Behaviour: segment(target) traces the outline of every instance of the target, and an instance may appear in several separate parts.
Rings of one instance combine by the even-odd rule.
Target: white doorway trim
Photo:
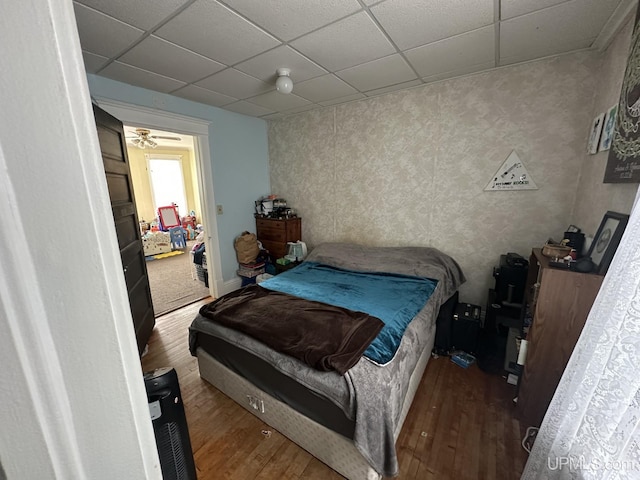
[[[2,10],[0,44],[15,48],[2,48],[4,73],[0,81],[0,103],[3,113],[0,123],[0,220],[11,227],[0,234],[0,364],[0,396],[4,400],[0,412],[0,471],[0,478],[73,479],[108,480],[122,478],[160,480],[162,476],[143,379],[104,169],[85,72],[72,1],[25,0]]]
[[[126,124],[132,124],[138,126],[191,135],[194,137],[194,144],[200,201],[206,234],[205,239],[208,263],[209,287],[211,295],[216,299],[223,288],[223,282],[220,251],[215,213],[215,209],[209,206],[216,205],[214,196],[212,167],[209,138],[209,121],[125,103],[102,97],[94,97],[99,106]]]

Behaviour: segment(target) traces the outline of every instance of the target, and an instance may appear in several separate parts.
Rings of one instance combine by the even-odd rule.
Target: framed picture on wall
[[[629,215],[608,211],[605,215],[591,244],[589,250],[588,255],[592,260],[595,266],[594,271],[599,274],[605,275],[620,241],[628,221]]]
[[[604,121],[605,114],[601,113],[594,119],[592,125],[588,143],[587,152],[590,154],[595,154],[598,152],[598,148],[603,125]]]
[[[610,149],[613,136],[614,128],[615,124],[618,105],[616,104],[607,111],[606,115],[604,120],[603,129],[600,140],[599,151],[605,151]]]
[[[640,81],[638,74],[640,63],[640,9],[637,9],[629,52],[618,105],[617,117],[615,121],[603,182],[608,183],[640,183],[640,117],[638,113],[638,96]]]

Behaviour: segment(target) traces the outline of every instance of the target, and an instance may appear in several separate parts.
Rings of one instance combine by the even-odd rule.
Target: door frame
[[[209,138],[209,129],[211,122],[204,120],[122,102],[98,96],[94,98],[99,106],[126,124],[130,124],[142,127],[190,135],[194,137],[194,148],[197,179],[204,226],[206,234],[205,241],[208,262],[209,288],[210,294],[216,299],[223,288],[223,282],[220,251],[215,210],[211,205],[216,205],[214,194],[212,165]]]

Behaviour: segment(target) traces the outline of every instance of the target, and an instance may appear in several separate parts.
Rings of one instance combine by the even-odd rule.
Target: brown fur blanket
[[[201,315],[216,322],[244,333],[280,352],[292,356],[321,371],[335,370],[342,375],[358,362],[363,353],[384,326],[381,320],[368,314],[305,299],[266,289],[258,285],[251,285],[230,293],[201,308]]]

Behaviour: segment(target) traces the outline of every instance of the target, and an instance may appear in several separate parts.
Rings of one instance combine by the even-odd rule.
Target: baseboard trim
[[[242,282],[240,278],[230,280],[226,281],[218,282],[217,287],[218,295],[221,296],[236,290],[240,288],[242,284]]]

